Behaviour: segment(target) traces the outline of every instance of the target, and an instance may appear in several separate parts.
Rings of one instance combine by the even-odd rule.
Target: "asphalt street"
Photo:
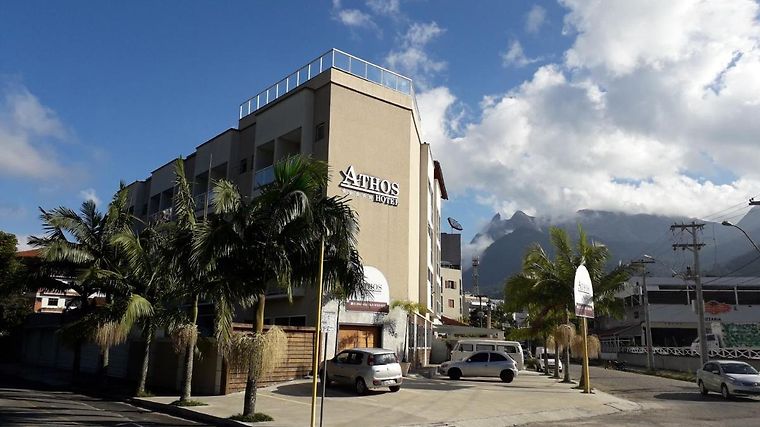
[[[133,427],[146,426],[192,426],[201,427],[205,425],[162,414],[152,412],[121,402],[83,395],[54,389],[17,379],[0,377],[0,426],[71,426],[75,425],[94,426]]]
[[[735,398],[726,402],[719,394],[711,393],[707,396],[702,396],[694,383],[628,372],[592,367],[590,374],[593,387],[620,397],[639,403],[644,408],[640,411],[555,423],[559,426],[606,426],[615,425],[638,426],[747,426],[760,425],[760,398]],[[572,365],[571,372],[573,378],[580,378],[580,366]]]

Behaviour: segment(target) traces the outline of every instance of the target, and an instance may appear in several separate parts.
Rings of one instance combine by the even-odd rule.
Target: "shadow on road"
[[[684,401],[705,402],[726,402],[720,395],[714,394],[709,394],[706,396],[701,395],[700,393],[695,391],[690,393],[683,392],[669,393],[662,393],[654,395],[653,398],[664,400]],[[732,397],[731,402],[750,403],[757,403],[758,400],[747,397],[737,397]]]

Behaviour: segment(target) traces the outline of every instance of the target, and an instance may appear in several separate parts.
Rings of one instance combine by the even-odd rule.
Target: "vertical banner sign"
[[[583,264],[577,268],[575,276],[574,289],[575,312],[576,316],[586,318],[594,318],[593,288],[589,274],[585,266]]]
[[[591,393],[591,389],[589,371],[587,330],[587,318],[594,318],[593,289],[591,280],[588,271],[584,265],[580,265],[576,271],[574,282],[574,290],[575,314],[582,319],[581,327],[582,331],[583,347],[583,383],[584,393]]]

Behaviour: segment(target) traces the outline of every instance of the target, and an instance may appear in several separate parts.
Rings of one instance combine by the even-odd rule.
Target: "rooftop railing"
[[[241,119],[253,113],[295,89],[321,73],[331,68],[339,69],[358,77],[412,97],[416,111],[418,109],[414,97],[412,80],[399,74],[349,54],[336,49],[331,49],[308,64],[241,104],[239,110],[239,118]]]

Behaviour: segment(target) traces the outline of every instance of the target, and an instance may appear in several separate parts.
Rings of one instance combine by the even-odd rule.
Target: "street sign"
[[[575,276],[574,287],[575,313],[577,317],[594,318],[593,287],[588,271],[584,265],[582,265],[577,268]]]
[[[322,332],[327,333],[335,332],[335,329],[337,317],[337,311],[323,311],[321,319],[321,328]]]

